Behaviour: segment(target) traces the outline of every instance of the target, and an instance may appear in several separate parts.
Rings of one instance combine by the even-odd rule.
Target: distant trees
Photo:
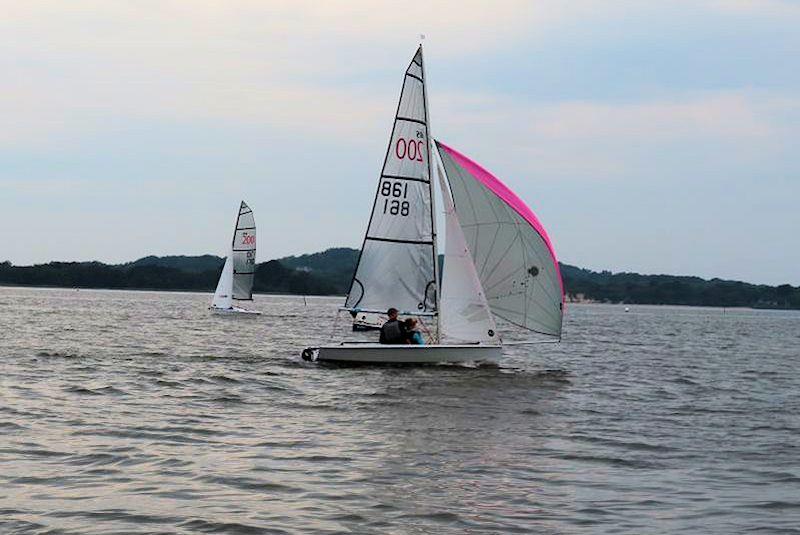
[[[597,272],[562,263],[561,267],[567,293],[571,298],[613,303],[654,304],[800,309],[800,288],[786,284],[774,287],[719,279],[705,280],[697,277],[627,273]],[[193,256],[146,257],[124,265],[108,265],[97,262],[54,262],[32,266],[14,266],[8,261],[0,263],[0,284],[66,287],[213,291],[225,260],[215,255]],[[344,295],[348,290],[359,252],[348,248],[336,248],[313,254],[289,257],[257,264],[253,289],[257,292],[311,295]]]
[[[338,293],[336,287],[320,277],[315,276],[312,272],[299,270],[286,267],[278,260],[272,260],[268,262],[259,264],[256,269],[254,291],[261,292],[281,293],[301,295],[330,295]]]
[[[597,273],[562,264],[562,271],[568,293],[573,296],[581,294],[587,299],[602,302],[640,304],[661,304],[707,306],[767,308],[789,308],[800,309],[800,287],[785,285],[774,287],[719,279],[705,280],[697,277],[662,275],[641,275],[633,273],[615,273],[605,272]]]

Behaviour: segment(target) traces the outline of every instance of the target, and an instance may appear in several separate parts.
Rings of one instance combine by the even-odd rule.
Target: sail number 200
[[[395,147],[395,153],[398,159],[402,160],[406,159],[419,162],[423,162],[423,153],[424,141],[421,139],[413,140],[415,139],[407,139],[400,137],[397,141]]]
[[[380,188],[380,194],[385,197],[383,209],[383,213],[393,215],[408,216],[410,207],[408,200],[400,200],[407,198],[408,184],[399,182],[383,181]]]

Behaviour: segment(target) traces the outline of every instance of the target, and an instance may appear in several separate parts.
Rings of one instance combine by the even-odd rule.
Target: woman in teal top
[[[409,318],[404,321],[404,324],[407,338],[409,343],[413,345],[425,345],[424,339],[421,334],[417,329],[416,331],[417,320],[413,318]]]

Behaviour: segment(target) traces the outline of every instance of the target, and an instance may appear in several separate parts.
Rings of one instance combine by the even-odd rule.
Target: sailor
[[[424,345],[425,343],[421,333],[416,329],[417,324],[417,320],[413,318],[407,318],[404,322],[405,331],[405,335],[407,339],[407,343],[414,345]]]
[[[402,344],[406,342],[405,325],[398,320],[398,310],[395,308],[389,308],[387,312],[388,320],[381,326],[379,341],[382,344]]]

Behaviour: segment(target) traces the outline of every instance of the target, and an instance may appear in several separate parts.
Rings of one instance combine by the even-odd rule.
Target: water
[[[800,313],[665,307],[569,306],[563,344],[509,347],[500,367],[332,368],[303,362],[297,356],[306,343],[326,340],[339,299],[258,297],[254,306],[268,313],[260,318],[218,318],[207,314],[208,294],[0,289],[0,533],[433,533],[800,533]]]

